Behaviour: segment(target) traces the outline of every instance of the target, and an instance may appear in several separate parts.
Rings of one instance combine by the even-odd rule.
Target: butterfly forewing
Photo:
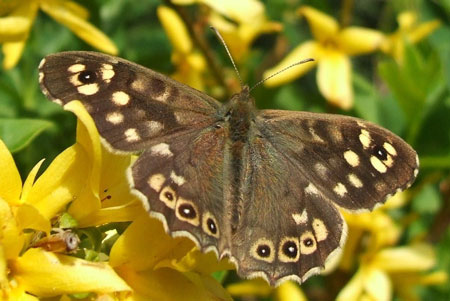
[[[341,250],[346,234],[346,225],[337,207],[353,211],[370,210],[382,203],[392,194],[409,186],[419,171],[416,152],[396,135],[371,123],[345,116],[271,110],[257,111],[246,87],[226,104],[222,104],[207,95],[153,71],[119,58],[88,52],[66,52],[47,56],[40,65],[40,82],[42,90],[53,101],[63,105],[73,100],[80,100],[91,115],[105,143],[114,151],[142,151],[141,155],[129,170],[131,189],[140,197],[150,214],[162,220],[167,231],[174,236],[182,235],[192,238],[203,251],[214,250],[221,257],[230,257],[243,277],[263,276],[272,286],[290,278],[301,283],[318,271]]]
[[[92,116],[100,133],[114,150],[127,151],[140,151],[145,149],[160,138],[186,131],[202,128],[214,122],[216,111],[221,104],[205,94],[151,70],[122,59],[92,52],[63,52],[47,56],[40,64],[40,82],[42,90],[53,101],[63,105],[73,100],[80,100]]]

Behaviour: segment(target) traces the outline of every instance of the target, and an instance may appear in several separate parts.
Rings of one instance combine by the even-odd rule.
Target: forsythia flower
[[[0,14],[10,13],[4,17],[0,17],[0,43],[4,43],[2,48],[4,56],[3,68],[8,69],[13,68],[17,63],[21,56],[32,25],[36,17],[38,10],[41,9],[58,22],[66,26],[82,39],[88,43],[102,51],[112,54],[117,54],[118,50],[112,41],[105,35],[95,27],[86,21],[88,17],[88,12],[85,8],[74,2],[63,0],[14,0],[10,1],[2,1],[0,5]]]
[[[353,105],[353,93],[351,79],[352,75],[350,56],[369,53],[375,51],[379,46],[383,39],[383,34],[375,30],[359,27],[354,27],[340,28],[336,20],[325,14],[309,6],[299,8],[298,13],[306,18],[310,26],[314,40],[307,41],[298,46],[284,59],[276,66],[266,71],[263,76],[265,78],[279,71],[288,66],[307,58],[314,58],[314,62],[306,63],[290,69],[266,81],[265,86],[274,87],[291,81],[303,75],[317,65],[317,82],[321,93],[332,104],[346,110],[351,109]]]
[[[168,37],[173,47],[172,61],[178,70],[170,76],[174,79],[184,83],[199,90],[204,90],[204,77],[206,70],[206,62],[202,54],[197,51],[194,46],[187,29],[183,22],[175,11],[165,6],[159,6],[157,10],[157,14]]]
[[[76,145],[69,148],[59,155],[42,175],[35,182],[35,178],[42,161],[33,168],[22,187],[22,182],[12,157],[1,140],[0,143],[0,204],[0,299],[5,300],[39,300],[33,296],[43,297],[86,292],[94,292],[103,293],[123,291],[131,291],[126,283],[105,263],[96,263],[31,247],[29,236],[25,231],[31,229],[49,233],[51,225],[50,220],[57,212],[61,211],[79,189],[83,174],[83,167],[86,162],[85,152]]]
[[[399,64],[402,64],[404,57],[405,42],[413,43],[417,43],[431,33],[441,25],[441,21],[437,20],[429,21],[421,24],[417,24],[417,14],[411,11],[407,11],[400,14],[397,19],[399,26],[398,30],[394,33],[386,37],[380,47],[382,51],[394,57]]]
[[[201,3],[211,7],[212,11],[209,18],[209,23],[217,28],[226,42],[234,59],[238,62],[245,58],[251,46],[251,43],[261,34],[280,31],[282,27],[281,23],[268,21],[266,17],[264,5],[260,2],[255,0],[229,0],[225,1],[205,0],[174,0],[174,4],[185,4]]]
[[[266,298],[270,296],[274,296],[274,301],[306,301],[307,299],[303,292],[297,283],[290,281],[283,282],[281,285],[275,288],[270,287],[267,282],[260,278],[256,279],[247,280],[237,283],[229,285],[227,288],[231,295],[243,297],[247,296],[252,297],[262,297]]]

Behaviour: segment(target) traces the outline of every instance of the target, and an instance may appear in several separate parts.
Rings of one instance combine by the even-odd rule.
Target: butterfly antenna
[[[249,92],[251,91],[258,86],[271,78],[272,78],[285,71],[295,66],[305,63],[310,62],[315,60],[312,58],[308,58],[292,64],[273,74],[263,79],[258,82],[252,87],[250,88]]]
[[[237,75],[239,79],[240,85],[242,88],[243,84],[242,79],[234,61],[227,45],[220,33],[214,26],[210,26],[210,29],[214,31],[216,35],[219,39],[223,45],[231,61]]]

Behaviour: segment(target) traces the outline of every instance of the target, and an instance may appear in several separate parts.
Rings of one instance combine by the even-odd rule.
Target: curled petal
[[[41,9],[44,11],[57,21],[66,26],[78,36],[92,46],[104,52],[117,55],[118,51],[114,43],[103,33],[91,24],[84,20],[84,15],[78,16],[71,7],[69,8],[64,5],[65,1],[57,0],[52,1],[41,1]]]
[[[17,208],[16,213],[16,219],[19,224],[21,229],[33,229],[44,232],[49,233],[51,229],[51,225],[50,220],[44,217],[35,207],[28,204],[22,204]]]
[[[131,268],[137,272],[154,268],[163,261],[170,261],[174,259],[180,259],[195,246],[190,239],[182,237],[173,238],[166,234],[162,224],[159,220],[149,217],[146,212],[133,222],[119,238],[112,247],[110,254],[110,262],[111,266],[116,267],[124,265]]]
[[[28,195],[33,185],[37,174],[41,166],[45,159],[43,159],[37,163],[30,172],[27,177],[24,183],[22,191],[21,200],[22,202],[26,202]]]
[[[304,6],[298,9],[298,13],[306,18],[309,24],[312,33],[316,40],[321,42],[325,42],[326,40],[333,39],[338,32],[339,26],[336,20],[330,16],[321,12],[312,7],[308,6]]]
[[[0,140],[0,177],[1,181],[0,190],[0,198],[2,198],[10,204],[19,204],[19,200],[22,188],[22,181],[13,158],[11,154],[6,146],[2,140]]]
[[[302,44],[297,47],[282,60],[279,64],[272,68],[265,71],[262,78],[267,78],[272,75],[282,70],[287,67],[304,59],[312,58],[316,61],[304,63],[300,65],[290,68],[280,73],[264,82],[267,87],[275,87],[292,81],[297,78],[301,76],[313,68],[321,57],[321,52],[320,47],[315,41],[309,41]]]
[[[374,30],[365,28],[357,27],[348,27],[339,32],[338,36],[336,40],[339,48],[345,53],[349,55],[356,55],[363,54],[375,51],[380,45],[385,37],[381,32]]]
[[[370,295],[372,300],[392,300],[392,284],[388,276],[384,271],[378,269],[374,269],[368,268],[365,277],[364,282],[364,286],[366,293]]]
[[[214,272],[218,271],[235,269],[234,265],[226,259],[218,261],[217,256],[213,251],[207,253],[203,253],[196,248],[193,248],[190,252],[185,255],[180,261],[174,260],[171,261],[171,266],[178,270],[182,272],[193,271],[198,272],[205,275],[208,275]]]
[[[188,31],[185,25],[181,19],[176,12],[172,9],[168,7],[164,6],[159,6],[157,9],[157,14],[160,21],[169,39],[175,50],[175,51],[180,52],[185,55],[192,51],[193,45]]]
[[[353,105],[353,93],[351,79],[351,65],[349,57],[339,52],[329,50],[324,53],[318,65],[317,78],[319,89],[323,96],[332,104],[345,110],[350,109]]]
[[[379,268],[389,272],[423,271],[427,270],[433,267],[436,263],[435,255],[431,246],[423,244],[413,246],[385,249],[379,252],[374,259],[373,264]]]
[[[299,301],[307,301],[307,299],[305,295],[299,286],[295,283],[291,281],[289,281],[282,283],[276,290],[276,300],[281,301],[288,301],[292,300]]]
[[[8,70],[12,68],[17,64],[20,59],[24,49],[25,45],[25,40],[21,40],[23,41],[13,42],[8,42],[3,44],[2,50],[5,57],[4,56],[3,67],[7,70]]]
[[[441,26],[441,22],[438,20],[433,20],[435,21],[431,21],[421,24],[418,26],[408,34],[408,37],[412,43],[415,43],[421,40],[430,34],[435,30]]]
[[[364,274],[364,268],[360,268],[353,276],[349,282],[343,287],[336,298],[337,301],[355,300],[359,300],[360,297],[363,292]]]
[[[38,248],[27,250],[22,256],[11,262],[11,271],[17,281],[26,291],[41,297],[47,297],[65,294],[70,294],[88,292],[97,292],[102,293],[126,291],[131,291],[130,287],[120,278],[108,264],[97,262],[92,262],[69,256],[44,251]]]
[[[7,42],[22,40],[26,39],[31,22],[28,18],[17,16],[19,17],[12,16],[0,18],[0,43]]]

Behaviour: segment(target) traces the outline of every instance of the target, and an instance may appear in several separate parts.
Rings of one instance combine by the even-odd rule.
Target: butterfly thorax
[[[249,90],[248,86],[244,86],[241,92],[234,95],[226,106],[228,107],[225,118],[229,125],[230,139],[234,142],[243,142],[247,141],[250,128],[252,120],[254,120],[255,107],[254,103],[254,99],[249,96]]]

